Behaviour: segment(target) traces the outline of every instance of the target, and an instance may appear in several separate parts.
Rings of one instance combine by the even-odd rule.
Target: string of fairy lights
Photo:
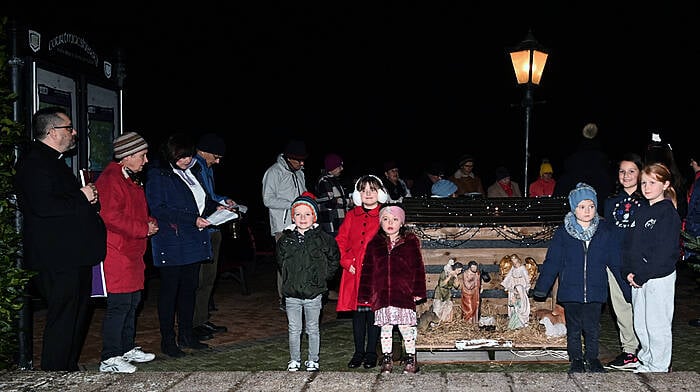
[[[462,227],[455,231],[449,232],[442,231],[437,234],[428,233],[444,227],[441,225],[411,225],[412,231],[422,240],[444,245],[448,247],[458,248],[474,238],[481,230],[491,230],[496,232],[501,239],[520,245],[530,246],[549,241],[552,237],[558,225],[546,225],[534,232],[524,232],[519,229],[508,226],[502,226],[484,227],[476,226]],[[451,224],[449,227],[454,228]]]

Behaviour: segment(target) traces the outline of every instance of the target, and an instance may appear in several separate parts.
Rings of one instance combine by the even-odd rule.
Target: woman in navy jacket
[[[192,331],[195,291],[198,282],[200,262],[211,262],[212,254],[209,232],[203,229],[211,224],[204,218],[221,206],[210,198],[202,186],[201,168],[193,158],[195,154],[195,143],[184,134],[175,134],[170,136],[162,146],[160,161],[149,168],[146,184],[146,195],[151,214],[158,222],[159,232],[151,238],[153,264],[159,269],[160,283],[158,310],[161,338],[161,349],[164,354],[174,357],[185,356],[180,347],[200,349],[209,347],[196,339]],[[176,312],[178,319],[178,344],[176,344],[174,327]]]

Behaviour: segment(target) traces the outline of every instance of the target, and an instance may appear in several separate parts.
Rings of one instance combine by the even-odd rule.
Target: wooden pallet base
[[[417,348],[417,358],[420,363],[459,363],[482,362],[506,362],[511,363],[528,362],[557,363],[567,363],[569,362],[565,347],[563,348],[541,348],[536,347],[518,348],[487,347],[478,349],[458,350],[454,349],[450,350],[443,349],[437,350],[423,349]]]

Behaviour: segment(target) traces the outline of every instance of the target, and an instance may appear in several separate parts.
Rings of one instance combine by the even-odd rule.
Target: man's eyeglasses
[[[74,127],[71,123],[70,125],[60,126],[52,126],[53,129],[65,129],[71,132],[76,129]]]
[[[224,157],[221,155],[211,154],[213,159],[216,160],[220,160]]]

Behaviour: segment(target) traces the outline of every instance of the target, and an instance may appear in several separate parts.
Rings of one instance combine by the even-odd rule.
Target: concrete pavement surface
[[[661,392],[700,391],[700,375],[696,372],[653,373],[639,374],[625,372],[568,374],[560,372],[552,373],[526,372],[502,373],[477,373],[459,372],[421,373],[409,375],[395,373],[389,374],[345,372],[319,372],[315,373],[276,371],[243,372],[138,372],[131,374],[109,374],[92,371],[84,372],[57,372],[12,371],[0,373],[0,390],[6,392],[35,391],[132,391],[147,392],[204,391],[208,392],[229,391],[301,391],[306,392],[321,391],[325,392],[342,391],[379,391],[383,392],[404,390],[431,391],[467,391],[471,392],[488,391],[555,391],[559,392],[572,391],[640,392],[647,391]]]

